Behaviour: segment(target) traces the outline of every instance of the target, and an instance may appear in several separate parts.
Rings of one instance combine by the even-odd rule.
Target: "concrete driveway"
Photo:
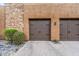
[[[27,41],[29,42],[25,42],[27,43],[18,51],[13,55],[16,56],[79,56],[79,42],[77,41],[60,41],[59,43],[55,43],[51,41]]]

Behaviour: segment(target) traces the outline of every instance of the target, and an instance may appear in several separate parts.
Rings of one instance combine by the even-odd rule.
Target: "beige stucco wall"
[[[26,39],[29,40],[29,36],[30,38],[29,33],[29,18],[51,18],[51,40],[59,40],[60,38],[60,24],[59,26],[60,22],[59,18],[79,18],[79,4],[31,4],[27,3],[29,4],[7,4],[6,9],[5,7],[6,13],[5,12],[6,17],[6,28],[9,27],[17,28],[18,30],[23,31],[24,31],[25,35],[26,35]],[[56,22],[56,24],[54,27],[54,22]]]
[[[25,25],[25,28],[26,28],[25,31],[27,33],[26,35],[27,35],[28,38],[29,39],[29,35],[28,34],[29,34],[29,29],[28,28],[29,28],[28,22],[29,23],[29,18],[51,18],[51,40],[59,40],[60,39],[60,25],[59,24],[60,24],[59,18],[76,18],[77,17],[78,18],[79,17],[79,4],[24,4],[24,20],[25,20],[24,26]],[[56,22],[57,24],[56,26],[54,26],[54,22]],[[27,22],[27,25],[26,22]],[[27,20],[27,21],[26,21]],[[27,29],[27,30],[26,29]]]
[[[3,37],[4,26],[5,28],[4,24],[5,26],[5,20],[4,22],[5,17],[4,12],[4,7],[0,6],[0,39],[4,38]]]

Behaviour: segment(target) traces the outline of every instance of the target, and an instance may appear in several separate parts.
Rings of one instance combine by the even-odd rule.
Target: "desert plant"
[[[4,32],[5,39],[12,43],[13,43],[13,36],[16,31],[17,33],[17,30],[15,29],[10,29],[12,28],[8,29],[5,29]]]
[[[59,43],[59,40],[53,40],[53,42],[58,43]]]
[[[17,45],[19,45],[23,43],[24,43],[24,33],[22,32],[18,32],[20,31],[16,32],[13,36],[13,43]]]

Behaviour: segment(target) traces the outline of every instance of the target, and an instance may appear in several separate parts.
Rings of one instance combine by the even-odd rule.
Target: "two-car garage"
[[[39,18],[34,19],[36,18],[32,19],[30,19],[30,23],[29,21],[30,25],[30,29],[29,27],[30,33],[30,40],[35,41],[47,41],[51,40],[51,19],[49,18],[50,19],[46,18],[48,19],[44,18],[41,19]],[[79,19],[77,18],[62,18],[58,19],[60,20],[60,25],[59,23],[60,27],[60,40],[63,41],[79,41]]]

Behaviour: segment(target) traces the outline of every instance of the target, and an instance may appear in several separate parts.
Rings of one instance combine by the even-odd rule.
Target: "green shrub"
[[[24,33],[22,32],[18,32],[20,31],[16,32],[13,36],[13,43],[17,45],[19,45],[23,43],[24,43]]]
[[[5,29],[4,33],[5,39],[12,43],[13,43],[13,36],[16,31],[17,33],[17,30],[15,29]]]
[[[53,40],[54,43],[59,43],[59,40]]]

